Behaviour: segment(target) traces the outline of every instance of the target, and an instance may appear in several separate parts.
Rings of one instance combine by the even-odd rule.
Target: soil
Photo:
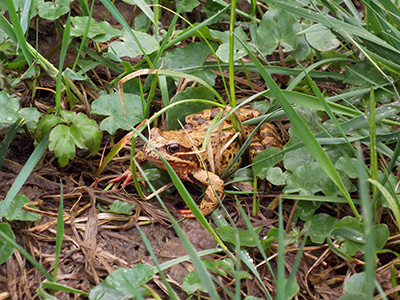
[[[129,165],[129,147],[108,165],[96,187],[92,186],[101,158],[101,153],[91,158],[86,151],[78,151],[77,157],[64,168],[59,166],[53,153],[47,152],[28,179],[20,191],[38,206],[43,217],[37,222],[10,222],[16,237],[17,243],[29,253],[50,273],[54,270],[55,256],[57,211],[60,199],[61,181],[63,190],[65,232],[58,267],[57,283],[88,292],[116,269],[134,266],[139,263],[155,264],[139,233],[138,226],[143,231],[150,243],[159,263],[183,256],[186,252],[159,203],[155,198],[148,201],[141,200],[131,184],[124,190],[117,184],[110,190],[105,190],[108,180],[123,172]],[[338,299],[343,293],[343,283],[354,273],[362,271],[363,265],[357,258],[351,262],[340,259],[330,251],[328,245],[306,246],[296,280],[301,288],[297,299]],[[45,280],[44,276],[25,259],[18,250],[14,250],[13,256],[4,264],[0,266],[0,299],[38,299],[37,291],[39,284]],[[4,199],[12,184],[34,149],[32,140],[22,134],[14,139],[0,172],[0,200]],[[252,196],[239,196],[240,203],[248,215],[254,227],[262,227],[261,236],[277,226],[278,219],[275,199],[281,190],[264,183],[265,191],[260,194],[262,199],[259,214],[252,218]],[[54,65],[58,64],[58,51],[54,46],[61,41],[51,21],[39,20],[39,52],[45,55]],[[197,250],[215,248],[217,244],[208,232],[195,220],[185,219],[178,223]],[[23,99],[22,106],[34,106],[44,113],[55,104],[53,93],[38,89],[32,100],[32,94],[22,82],[14,93]],[[180,288],[183,279],[193,268],[192,263],[186,262],[170,267],[165,274],[182,300],[188,297]],[[270,293],[275,292],[270,272],[257,249],[248,249]],[[134,213],[129,216],[101,212],[97,206],[107,209],[116,199],[134,204]],[[235,200],[227,195],[225,202],[229,214],[238,228],[245,229],[245,224],[239,213]],[[178,193],[161,196],[165,204],[175,217],[179,218],[177,210],[184,207]],[[243,295],[265,296],[256,280],[246,279],[242,282]],[[99,86],[117,75],[101,67],[97,71]],[[104,137],[103,145],[107,153],[125,133],[119,131],[115,137]],[[288,272],[292,269],[298,247],[287,247],[286,264]],[[380,270],[378,278],[385,289],[390,289],[390,268]],[[55,81],[43,74],[38,80],[38,86],[55,90]],[[127,20],[132,20],[132,7],[118,0],[116,4]],[[284,222],[290,222],[294,201],[284,201]],[[161,279],[156,278],[150,284],[163,298],[167,299]],[[100,3],[96,3],[94,15],[97,20],[103,20],[106,11]],[[58,292],[54,295],[59,299],[87,299],[71,293]],[[238,95],[244,97],[254,92],[247,86],[239,84]],[[287,140],[287,121],[283,120],[278,124],[283,138]],[[199,187],[188,185],[188,189],[194,197],[200,198],[202,193]],[[29,39],[34,46],[36,38],[34,32],[35,24],[31,23]],[[82,91],[89,97],[94,94],[90,86],[82,84]],[[225,253],[206,256],[214,261],[226,258]],[[262,82],[255,74],[251,74],[254,84],[263,89]],[[65,64],[75,61],[75,53],[70,51]],[[275,269],[275,247],[267,255],[273,257],[270,262]],[[235,285],[230,278],[221,278],[227,287]],[[282,85],[288,80],[283,75],[275,79]],[[344,87],[329,83],[336,92]],[[246,74],[238,72],[236,76],[246,81]],[[84,106],[76,106],[73,110],[88,111]],[[117,22],[110,16],[109,23],[118,26]],[[331,206],[327,205],[322,210],[329,212]],[[62,104],[68,109],[68,101]],[[6,131],[0,131],[2,139]],[[350,214],[344,206],[344,214]],[[223,95],[222,84],[218,84]]]

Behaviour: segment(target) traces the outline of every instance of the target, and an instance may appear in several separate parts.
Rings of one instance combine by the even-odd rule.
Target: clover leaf
[[[49,146],[49,150],[54,151],[59,163],[62,167],[66,166],[70,159],[75,158],[75,147],[83,149],[87,149],[93,154],[99,150],[102,134],[96,122],[88,118],[85,114],[66,111],[61,111],[61,117],[46,118],[45,125],[40,124],[39,128],[48,130],[58,122],[63,123],[55,126],[51,131],[49,139],[50,141]],[[45,132],[41,132],[42,135]]]

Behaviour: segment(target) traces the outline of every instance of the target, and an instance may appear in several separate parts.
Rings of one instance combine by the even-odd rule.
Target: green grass
[[[18,146],[17,137],[22,134],[36,146],[0,204],[0,236],[1,263],[12,258],[12,248],[17,250],[43,275],[30,292],[49,299],[62,292],[87,295],[89,299],[100,299],[98,295],[143,299],[148,292],[154,299],[179,299],[184,292],[199,298],[204,295],[213,299],[243,299],[250,294],[246,279],[256,280],[255,299],[291,299],[296,296],[307,298],[317,291],[303,284],[305,257],[316,257],[311,247],[320,247],[329,253],[329,263],[312,259],[313,272],[318,272],[318,264],[329,266],[333,261],[351,266],[345,270],[351,277],[346,284],[339,272],[334,274],[342,285],[333,287],[331,293],[343,295],[342,300],[357,297],[395,299],[397,294],[384,295],[388,286],[377,274],[377,267],[388,262],[384,252],[400,256],[395,247],[386,243],[389,237],[396,239],[400,225],[397,168],[400,164],[399,127],[400,20],[400,9],[391,1],[361,1],[362,9],[347,0],[340,5],[333,1],[303,3],[271,0],[261,4],[253,0],[247,10],[237,2],[209,1],[198,14],[200,20],[189,14],[197,3],[135,1],[135,18],[128,20],[114,1],[101,0],[106,19],[98,19],[95,5],[82,0],[71,5],[59,1],[51,8],[19,7],[17,1],[7,0],[0,9],[8,9],[1,18],[0,58],[4,71],[0,76],[0,106],[0,167],[9,151]],[[215,119],[210,128],[216,128],[229,117],[238,132],[242,126],[233,113],[243,105],[259,108],[263,115],[243,123],[260,126],[264,122],[275,121],[286,144],[278,154],[267,155],[257,162],[248,162],[229,178],[228,171],[221,175],[226,181],[226,199],[209,219],[202,215],[186,185],[163,158],[167,173],[154,181],[170,178],[183,201],[219,247],[205,252],[221,255],[208,260],[203,258],[204,252],[197,250],[181,225],[169,211],[162,195],[156,195],[158,206],[165,210],[166,218],[189,256],[161,263],[144,225],[136,227],[155,267],[139,264],[117,271],[107,263],[106,269],[111,275],[102,273],[99,284],[91,283],[90,290],[83,291],[57,282],[67,243],[68,212],[62,187],[56,226],[54,265],[42,260],[41,255],[26,248],[17,222],[8,216],[23,214],[13,201],[33,171],[48,164],[67,174],[85,160],[98,167],[94,186],[110,189],[102,185],[101,179],[128,142],[139,137],[146,143],[150,143],[143,131],[150,126],[163,126],[165,118],[180,118],[208,106],[224,108],[228,105],[234,109],[220,120]],[[60,35],[60,42],[53,51],[60,50],[56,60],[35,48],[29,37],[34,30],[25,24],[35,21],[54,25],[54,35]],[[23,100],[34,96],[43,76],[54,82],[55,90],[50,102],[40,99],[30,107]],[[181,283],[172,284],[166,274],[171,266],[189,260],[195,268]],[[265,192],[239,191],[231,184],[248,180],[252,186],[266,187]],[[130,164],[139,170],[151,192],[158,190],[142,166]],[[395,286],[398,281],[398,264],[393,260],[390,271],[390,285]],[[111,31],[108,15],[114,17],[121,31]],[[204,87],[197,98],[187,96],[193,87]],[[134,178],[138,198],[146,197],[138,180]],[[120,138],[122,130],[131,130],[120,142],[114,142],[115,132]],[[245,156],[249,140],[244,142],[237,156]],[[107,93],[110,102],[93,102]],[[110,147],[99,131],[112,136]],[[162,282],[164,291],[153,288],[155,282]],[[90,22],[83,25],[77,21],[87,15]],[[20,217],[26,228],[36,226]],[[97,122],[81,118],[82,111]],[[106,150],[104,155],[99,153],[100,143]],[[267,226],[266,219],[274,221]]]

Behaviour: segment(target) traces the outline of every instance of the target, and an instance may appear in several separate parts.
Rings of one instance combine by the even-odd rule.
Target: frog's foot
[[[194,183],[200,184],[207,185],[207,190],[206,188],[205,194],[201,202],[198,207],[204,216],[211,214],[218,206],[219,202],[218,198],[222,199],[224,191],[224,181],[220,177],[213,173],[204,171],[205,170],[200,170],[195,172],[189,176],[188,180]],[[195,217],[190,209],[184,209],[178,211],[181,216],[185,218],[193,218]]]
[[[128,168],[123,174],[116,178],[109,181],[108,183],[113,183],[118,182],[124,179],[124,181],[122,184],[122,188],[126,187],[129,182],[133,180],[131,169],[132,168]],[[136,153],[135,158],[135,160],[140,164],[141,164],[146,161],[146,158],[144,152],[141,150],[140,150]],[[141,176],[140,172],[136,171],[138,172],[136,174],[138,178]],[[145,182],[144,181],[140,181],[143,186],[145,186]]]
[[[207,192],[206,190],[206,194],[202,200],[199,206],[198,206],[200,210],[204,216],[208,216],[210,214],[218,207],[219,203],[218,199],[212,191],[213,195],[212,199],[207,198]],[[191,210],[186,207],[185,208],[185,209],[178,210],[178,214],[179,213],[181,217],[186,218],[195,218],[195,217]],[[218,196],[221,198],[222,194]]]
[[[219,204],[218,200],[214,194],[214,199],[210,199],[206,200],[206,196],[204,196],[204,197],[199,206],[198,206],[203,215],[206,216],[210,214],[217,208]],[[178,214],[179,213],[181,217],[186,218],[195,218],[195,217],[191,210],[186,207],[185,208],[185,209],[178,210]]]
[[[133,180],[131,169],[129,168],[121,175],[116,178],[113,179],[108,182],[109,183],[114,183],[118,182],[122,180],[124,180],[122,184],[122,188],[125,188],[128,184],[130,182]],[[140,181],[140,183],[144,186],[145,186],[145,182],[144,181]],[[140,176],[141,175],[137,176],[140,177]]]
[[[185,209],[178,210],[179,215],[183,218],[192,219],[190,218],[195,218],[195,217],[191,210],[187,208],[187,207],[186,205]]]

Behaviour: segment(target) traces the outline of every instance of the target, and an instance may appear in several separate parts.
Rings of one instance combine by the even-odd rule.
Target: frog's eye
[[[178,143],[171,143],[173,144],[169,144],[166,149],[167,149],[167,151],[171,154],[173,154],[180,151],[181,147]]]

